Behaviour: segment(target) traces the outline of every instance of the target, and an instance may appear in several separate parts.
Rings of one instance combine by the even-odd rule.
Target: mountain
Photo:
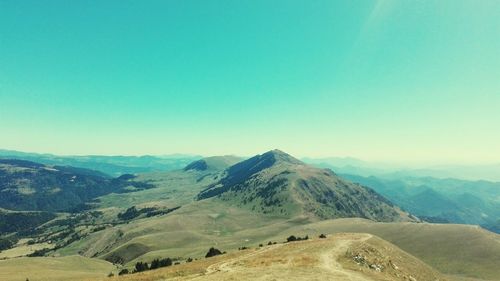
[[[150,188],[154,185],[129,181],[135,176],[125,176],[114,179],[100,172],[86,169],[66,166],[50,166],[25,160],[5,159],[0,159],[0,208],[21,211],[70,211],[85,208],[83,205],[100,196],[114,192],[119,193]]]
[[[197,171],[213,171],[211,172],[223,170],[243,160],[243,158],[235,156],[214,156],[212,157],[207,157],[193,162],[184,167],[184,171],[196,170]]]
[[[197,199],[201,200],[214,197],[223,201],[258,212],[289,217],[303,214],[322,219],[345,217],[358,217],[371,219],[377,221],[389,221],[412,220],[408,215],[402,212],[389,201],[369,188],[345,180],[339,177],[331,170],[314,168],[291,156],[279,150],[274,150],[258,155],[229,167],[220,180],[210,185],[198,194]]]
[[[492,231],[499,232],[498,223],[498,219],[500,216],[500,183],[496,182],[482,181],[470,181],[455,179],[440,179],[429,177],[400,177],[402,178],[365,177],[357,175],[346,174],[342,174],[342,176],[354,182],[369,186],[402,208],[427,221],[434,222],[463,223],[480,225]]]
[[[165,156],[151,156],[147,155],[141,156],[105,156],[97,155],[75,156],[63,156],[48,154],[29,153],[11,150],[0,150],[0,158],[9,159],[17,159],[30,161],[50,165],[68,166],[79,167],[103,172],[111,176],[119,176],[123,174],[133,174],[160,171],[167,171],[180,169],[189,163],[202,157],[199,156],[178,154]]]

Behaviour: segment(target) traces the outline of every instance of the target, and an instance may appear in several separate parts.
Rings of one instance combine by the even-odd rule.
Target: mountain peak
[[[345,217],[360,217],[378,221],[414,220],[393,206],[391,202],[370,189],[344,180],[329,171],[309,166],[286,153],[275,149],[240,162],[226,169],[222,178],[203,189],[197,196],[198,200],[214,197],[267,214],[285,216],[306,215],[312,217],[326,219]]]
[[[273,149],[261,155],[262,159],[266,159],[274,161],[273,162],[273,164],[282,162],[292,164],[299,165],[303,165],[304,163],[296,158],[295,158],[289,154],[278,149]]]

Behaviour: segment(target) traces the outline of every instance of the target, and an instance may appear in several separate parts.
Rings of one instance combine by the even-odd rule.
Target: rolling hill
[[[0,260],[0,280],[7,281],[27,280],[40,281],[53,281],[76,280],[87,280],[100,277],[105,277],[110,272],[117,268],[110,263],[101,260],[85,258],[80,256],[68,256],[56,258],[52,257],[22,258],[17,258],[4,260]]]

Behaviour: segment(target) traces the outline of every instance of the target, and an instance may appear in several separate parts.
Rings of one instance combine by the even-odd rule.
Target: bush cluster
[[[299,241],[308,240],[309,238],[307,234],[305,237],[301,237],[292,235],[287,238],[287,242],[292,242]]]
[[[173,262],[171,258],[166,258],[162,259],[154,259],[149,266],[147,262],[137,262],[134,269],[133,273],[156,269],[158,268],[172,266]]]
[[[141,261],[136,263],[134,268],[132,272],[125,268],[119,271],[118,275],[122,275],[132,273],[142,272],[144,271],[158,269],[158,268],[172,266],[173,262],[173,260],[172,259],[167,257],[168,258],[159,259],[155,259],[151,262],[150,266],[147,262],[141,262]]]

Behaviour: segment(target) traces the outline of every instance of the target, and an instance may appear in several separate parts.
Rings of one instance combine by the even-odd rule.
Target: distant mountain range
[[[177,154],[166,156],[103,156],[97,155],[75,156],[61,156],[50,154],[29,153],[10,150],[0,150],[0,158],[9,159],[18,159],[31,161],[49,165],[53,165],[70,166],[83,168],[100,171],[110,176],[116,177],[125,174],[132,174],[159,171],[166,171],[180,169],[195,160],[201,159],[201,156]]]
[[[330,168],[338,173],[358,175],[368,177],[373,176],[396,179],[403,177],[432,177],[442,179],[451,178],[465,180],[477,180],[500,181],[500,163],[488,165],[434,165],[423,167],[410,167],[401,165],[371,162],[360,160],[355,158],[345,157],[331,157],[329,158],[302,158],[304,162],[323,168]]]
[[[141,156],[114,156],[96,155],[74,156],[62,156],[50,154],[31,153],[0,149],[0,158],[26,160],[51,165],[73,166],[100,171],[114,177],[124,174],[132,174],[163,171],[168,171],[181,169],[192,162],[204,158],[198,155],[191,155],[177,154],[162,156],[147,155]],[[356,158],[348,157],[306,158],[299,159],[308,164],[323,168],[329,168],[337,173],[358,175],[367,177],[372,176],[397,179],[403,177],[417,177],[452,178],[466,180],[477,180],[500,181],[500,163],[489,165],[445,165],[414,168],[397,165],[367,162]],[[236,159],[244,159],[244,157],[230,156]]]
[[[482,181],[467,181],[455,179],[440,179],[429,177],[401,177],[396,179],[392,178],[376,177],[372,176],[366,177],[348,174],[342,174],[341,176],[354,182],[369,186],[399,206],[425,220],[433,222],[444,223],[459,223],[480,225],[492,231],[500,233],[500,183],[496,182]]]

